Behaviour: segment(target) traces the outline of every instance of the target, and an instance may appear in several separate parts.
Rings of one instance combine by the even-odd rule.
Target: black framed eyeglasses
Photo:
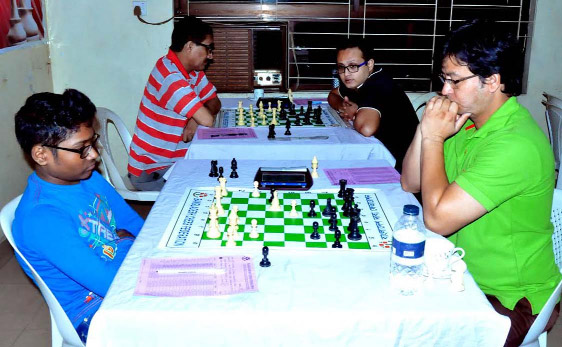
[[[90,145],[87,145],[77,149],[61,147],[52,145],[43,144],[43,146],[51,148],[53,148],[61,150],[65,150],[71,152],[80,154],[80,159],[85,159],[89,154],[92,148],[95,147],[97,141],[100,135],[95,133]]]
[[[343,65],[338,65],[337,68],[338,73],[341,74],[345,73],[345,70],[349,71],[350,73],[354,73],[358,72],[359,68],[367,64],[367,61],[366,61],[358,65],[352,64],[351,64],[347,66]]]
[[[208,53],[208,54],[212,54],[215,49],[214,43],[212,43],[208,45],[200,42],[196,42],[194,41],[195,44],[206,48]]]
[[[439,74],[438,76],[442,83],[448,83],[452,88],[456,88],[458,84],[459,83],[463,81],[467,80],[474,77],[479,76],[475,74],[469,76],[454,80],[455,79],[446,78],[444,74]]]

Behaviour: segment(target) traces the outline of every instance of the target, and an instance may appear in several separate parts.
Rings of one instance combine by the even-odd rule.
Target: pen
[[[220,274],[225,274],[225,270],[223,269],[205,268],[194,268],[190,269],[164,269],[156,270],[157,273],[160,274],[164,275],[169,274]]]
[[[211,137],[215,137],[232,136],[237,136],[246,135],[246,133],[230,133],[228,134],[213,134],[209,136]]]

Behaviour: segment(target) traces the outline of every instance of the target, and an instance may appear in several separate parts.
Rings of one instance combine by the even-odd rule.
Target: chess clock
[[[259,182],[258,189],[263,190],[275,189],[278,190],[309,190],[313,184],[313,180],[310,171],[305,167],[260,167],[255,176],[254,181]]]

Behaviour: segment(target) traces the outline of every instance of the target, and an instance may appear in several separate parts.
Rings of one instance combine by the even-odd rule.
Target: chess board
[[[310,117],[310,124],[304,124],[305,116],[300,114],[300,110],[298,107],[295,115],[291,115],[287,113],[287,117],[291,122],[291,127],[324,127],[328,126],[343,127],[349,126],[334,112],[329,109],[323,108],[319,123],[312,114]],[[235,108],[233,109],[222,109],[218,115],[215,122],[215,127],[227,128],[242,127],[251,127],[251,117],[248,108],[244,108],[243,124],[239,126],[239,111]],[[265,118],[260,117],[258,108],[253,108],[254,116],[254,127],[267,127],[272,121],[272,112],[267,110],[267,106],[264,110]],[[277,127],[284,127],[286,122],[285,120],[281,120],[279,112],[276,113]],[[297,114],[300,121],[300,125],[295,125]]]
[[[397,220],[383,192],[372,189],[354,193],[355,202],[361,210],[360,215],[359,231],[363,237],[357,241],[347,240],[349,218],[344,216],[342,211],[343,199],[337,197],[337,191],[301,192],[277,191],[283,211],[277,212],[269,211],[269,193],[261,192],[259,198],[253,198],[251,190],[237,190],[229,191],[227,196],[220,199],[226,213],[218,218],[221,237],[213,239],[206,236],[209,229],[209,210],[214,200],[214,192],[209,190],[188,189],[183,196],[159,244],[160,248],[215,248],[226,247],[228,222],[227,218],[233,204],[238,206],[239,227],[235,247],[276,247],[296,249],[325,249],[334,250],[331,245],[335,242],[334,231],[329,230],[329,217],[322,216],[322,211],[326,205],[328,197],[332,199],[332,205],[337,206],[338,216],[338,227],[342,234],[340,241],[343,249],[354,250],[389,251],[392,239],[391,224]],[[256,239],[250,238],[251,219],[256,219],[258,223],[257,230],[260,236]],[[312,225],[316,220],[319,224],[320,240],[313,240],[310,236],[313,231]],[[310,200],[315,200],[316,204],[317,217],[307,217]],[[299,217],[290,217],[292,199],[297,201],[296,208]]]

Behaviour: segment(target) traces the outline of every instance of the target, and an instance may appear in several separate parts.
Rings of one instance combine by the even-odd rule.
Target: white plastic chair
[[[124,199],[140,201],[155,201],[160,193],[159,191],[140,191],[134,188],[127,176],[121,176],[121,175],[115,164],[109,143],[108,129],[109,123],[113,123],[128,154],[132,138],[121,118],[107,108],[97,107],[97,117],[100,127],[100,136],[99,140],[103,148],[100,150],[105,178],[114,186],[117,191]]]
[[[5,235],[14,250],[30,269],[34,279],[40,290],[49,308],[51,319],[52,346],[84,346],[71,322],[56,298],[42,279],[18,249],[14,241],[12,233],[12,225],[16,208],[21,200],[21,195],[11,201],[3,207],[0,213],[0,224]]]
[[[554,105],[555,104],[544,103],[546,108],[545,112],[550,142],[554,153],[555,161],[555,167],[558,171],[560,167],[560,156],[562,153],[562,142],[559,136],[562,136],[562,108]],[[561,180],[558,179],[557,188],[562,188]]]
[[[543,96],[547,99],[542,103],[545,104],[550,104],[555,106],[559,108],[562,108],[562,99],[560,98],[545,92],[543,92]]]
[[[436,92],[429,92],[427,93],[416,97],[411,101],[415,111],[419,120],[421,120],[426,104],[431,98],[438,95]]]
[[[547,332],[544,330],[555,306],[561,296],[562,288],[562,281],[560,281],[543,308],[530,328],[521,346],[534,346],[547,347]],[[553,238],[553,247],[556,263],[562,272],[562,189],[555,189],[554,192],[551,220],[554,226]]]

